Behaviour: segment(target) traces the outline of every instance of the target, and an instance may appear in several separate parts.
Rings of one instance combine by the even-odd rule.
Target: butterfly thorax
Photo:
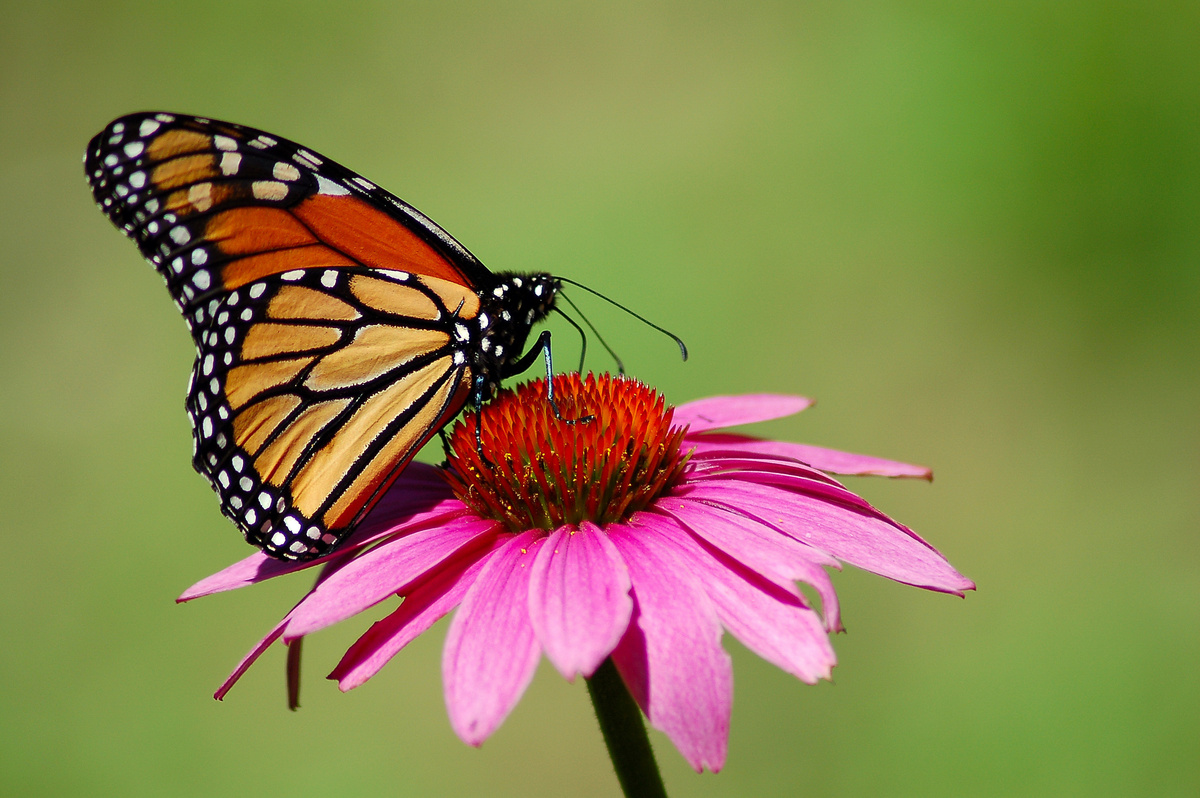
[[[478,380],[482,395],[477,398],[484,400],[492,398],[499,389],[501,381],[515,373],[512,367],[523,355],[529,333],[533,325],[543,320],[553,310],[561,283],[549,273],[497,273],[495,286],[481,296],[481,308],[477,319],[480,337],[479,345],[472,350],[472,371]]]

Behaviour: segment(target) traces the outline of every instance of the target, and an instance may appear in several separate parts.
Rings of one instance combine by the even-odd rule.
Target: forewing
[[[346,168],[286,139],[236,124],[168,113],[141,113],[117,119],[90,142],[85,158],[85,171],[97,203],[114,224],[132,238],[162,276],[196,337],[202,334],[217,305],[227,293],[267,277],[295,270],[366,267],[402,270],[486,291],[492,276],[464,247],[420,212]]]

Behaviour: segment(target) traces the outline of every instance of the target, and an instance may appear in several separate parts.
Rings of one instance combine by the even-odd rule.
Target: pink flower
[[[716,397],[669,408],[653,390],[631,379],[566,375],[555,377],[555,396],[564,419],[596,418],[571,425],[553,419],[541,380],[504,394],[484,408],[481,431],[485,461],[479,459],[472,413],[453,431],[452,471],[412,463],[344,546],[316,562],[283,562],[257,553],[188,589],[181,602],[323,564],[317,584],[243,660],[216,694],[219,699],[274,640],[290,642],[368,609],[396,594],[405,599],[354,643],[330,676],[345,691],[365,682],[402,648],[455,607],[443,654],[444,692],[451,724],[462,740],[477,746],[498,728],[524,692],[543,653],[564,677],[590,676],[609,656],[651,724],[665,733],[695,769],[719,770],[724,764],[732,698],[732,662],[720,644],[724,629],[767,660],[809,684],[829,676],[836,659],[827,634],[841,629],[836,595],[826,569],[843,561],[906,584],[959,595],[975,586],[931,546],[848,490],[827,473],[930,478],[925,468],[811,446],[769,441],[717,429],[790,415],[810,406],[805,398],[774,395]],[[820,598],[821,615],[795,584],[808,583]]]

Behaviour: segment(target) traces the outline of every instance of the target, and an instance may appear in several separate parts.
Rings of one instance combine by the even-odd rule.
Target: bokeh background
[[[816,408],[756,432],[932,465],[934,484],[855,480],[851,486],[923,534],[980,586],[964,600],[924,592],[849,569],[836,576],[849,633],[837,637],[836,683],[805,687],[726,639],[735,661],[735,701],[727,769],[696,776],[661,735],[653,735],[672,795],[1196,795],[1200,790],[1200,391],[1200,5],[1193,2],[606,3],[1,2],[0,13],[0,791],[10,795],[614,795],[617,789],[581,683],[565,684],[546,664],[507,723],[478,751],[456,740],[445,717],[439,669],[443,622],[364,687],[344,696],[322,678],[371,616],[309,638],[302,711],[286,711],[281,650],[272,650],[220,704],[210,694],[237,660],[307,587],[308,575],[177,607],[171,600],[190,583],[249,553],[189,464],[190,435],[183,407],[191,343],[159,280],[93,206],[79,165],[85,142],[114,116],[145,109],[179,110],[247,123],[300,140],[423,208],[495,270],[548,270],[591,284],[685,337],[694,357],[683,365],[667,339],[584,296],[580,301],[632,370],[678,402],[726,392],[795,392],[819,398]],[[554,325],[560,365],[579,351],[572,331]]]

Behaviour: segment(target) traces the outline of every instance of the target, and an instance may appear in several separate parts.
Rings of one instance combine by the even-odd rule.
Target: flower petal
[[[768,440],[728,433],[685,436],[684,446],[694,446],[698,453],[713,449],[736,450],[791,458],[827,472],[846,475],[867,475],[916,478],[932,480],[932,471],[926,467],[810,445]]]
[[[214,695],[220,701],[229,690],[272,643],[287,631],[294,608],[263,638],[249,651]],[[311,595],[312,591],[333,573],[350,556],[344,553],[338,553],[333,556],[322,559],[323,567],[317,578],[314,587],[305,596]]]
[[[180,603],[221,592],[236,589],[315,566],[327,564],[391,535],[402,535],[413,529],[439,524],[466,513],[464,505],[456,499],[446,499],[430,504],[426,498],[414,499],[410,496],[407,505],[402,505],[400,501],[392,500],[388,509],[398,514],[377,514],[378,505],[367,518],[376,520],[372,523],[366,521],[330,554],[322,558],[301,562],[280,560],[258,552],[198,582],[186,590],[176,601]]]
[[[829,679],[836,657],[818,615],[801,600],[718,550],[702,546],[682,526],[671,529],[669,525],[663,528],[663,540],[699,579],[716,608],[722,624],[745,645],[764,659],[808,683],[815,683],[821,678]],[[634,517],[635,522],[645,520],[639,515]]]
[[[730,658],[720,645],[722,631],[716,611],[695,574],[663,543],[665,520],[657,516],[638,516],[636,523],[610,525],[606,530],[629,568],[636,609],[627,631],[612,655],[616,667],[653,727],[665,732],[695,770],[719,771],[725,762],[732,698],[732,671]]]
[[[566,526],[556,530],[538,550],[530,572],[529,617],[536,635],[549,660],[567,680],[572,681],[578,672],[589,678],[617,645],[629,624],[633,603],[629,594],[631,583],[624,561],[604,531],[591,522],[583,522],[577,530]]]
[[[305,635],[350,617],[397,593],[402,593],[407,585],[462,548],[486,545],[499,526],[498,522],[462,515],[440,525],[418,530],[403,537],[385,542],[368,553],[353,560],[327,578],[295,608],[287,632],[287,639]]]
[[[452,727],[464,742],[478,747],[500,725],[515,705],[532,678],[540,655],[540,649],[528,617],[529,567],[535,555],[530,551],[543,531],[522,532],[494,552],[465,596],[450,626],[443,653],[443,675],[446,703]]]
[[[287,625],[287,618],[285,617],[246,654],[214,694],[214,698],[221,700],[248,669],[283,633]]]
[[[804,545],[789,536],[744,515],[689,499],[672,497],[661,499],[655,506],[655,510],[671,516],[704,541],[784,588],[796,580],[801,580],[815,588],[820,596],[827,630],[841,631],[839,604],[833,585],[823,566],[840,567],[834,558],[817,549]],[[792,584],[791,593],[799,599],[799,594]]]
[[[744,470],[785,474],[840,485],[840,483],[827,473],[790,458],[783,458],[762,454],[732,450],[701,448],[693,448],[689,462],[689,477],[701,478]]]
[[[186,590],[175,600],[178,604],[201,597],[243,587],[288,573],[310,567],[310,562],[299,563],[272,558],[259,551],[197,582]]]
[[[744,395],[711,397],[679,405],[675,408],[672,424],[677,426],[688,425],[692,433],[784,417],[800,412],[813,404],[812,400],[800,396],[769,394],[748,394]]]
[[[719,483],[732,481],[778,487],[788,492],[817,497],[858,509],[891,522],[889,518],[861,497],[835,482],[775,471],[740,469],[709,474],[701,478],[714,480]]]
[[[393,656],[458,605],[494,551],[509,540],[505,535],[493,539],[489,546],[481,550],[473,549],[465,553],[461,551],[442,564],[429,578],[413,587],[396,610],[376,623],[350,647],[328,678],[338,680],[339,689],[347,691],[364,683],[376,674]]]
[[[941,554],[913,532],[877,512],[873,514],[858,508],[850,508],[812,496],[790,492],[773,487],[734,480],[707,480],[676,488],[677,495],[718,504],[736,512],[740,512],[785,532],[801,542],[811,545],[863,569],[915,586],[962,595],[962,591],[974,588],[974,584],[957,572]]]

